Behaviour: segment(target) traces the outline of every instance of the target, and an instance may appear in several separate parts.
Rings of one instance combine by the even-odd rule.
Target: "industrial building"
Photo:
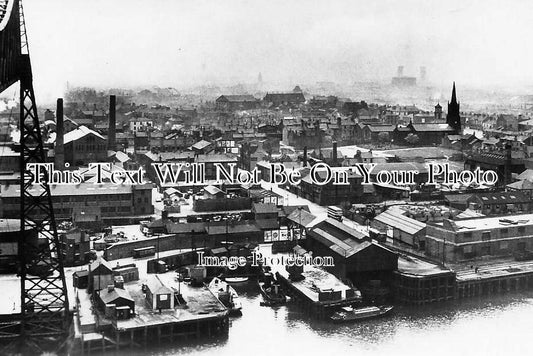
[[[105,259],[101,258],[89,264],[89,274],[88,287],[90,291],[96,291],[101,290],[105,288],[110,285],[114,285],[114,280],[113,271],[109,263]]]
[[[478,211],[485,215],[495,215],[512,213],[529,212],[531,211],[532,205],[530,197],[519,191],[512,192],[501,192],[479,193],[473,194],[467,199],[468,205],[471,209]]]
[[[222,95],[216,99],[216,108],[223,111],[242,110],[247,110],[254,109],[259,107],[259,100],[252,95]]]
[[[439,223],[427,223],[426,254],[444,262],[455,262],[472,259],[483,256],[507,256],[533,249],[533,214],[510,215],[486,217],[477,217],[461,220],[445,220]]]
[[[55,217],[61,219],[71,219],[74,211],[82,206],[100,206],[102,218],[110,218],[138,216],[147,216],[153,214],[152,195],[152,187],[150,184],[138,185],[97,185],[90,183],[84,183],[77,185],[51,185],[51,193]],[[20,188],[18,185],[0,186],[0,214],[5,217],[12,218],[19,216],[20,212]],[[33,186],[36,192],[41,188]]]
[[[86,263],[88,259],[88,254],[90,250],[90,240],[86,232],[77,228],[70,229],[72,230],[59,233],[59,239],[61,246],[61,251],[63,255],[63,262],[65,266],[71,266],[80,265]]]
[[[374,242],[368,237],[363,234],[336,220],[328,218],[309,229],[304,245],[307,250],[312,251],[314,256],[332,256],[334,260],[334,267],[328,269],[334,274],[340,278],[349,278],[358,285],[362,285],[372,279],[390,281],[392,277],[392,273],[397,269],[398,259],[398,255],[394,252],[385,247]]]
[[[425,246],[426,224],[414,219],[405,216],[405,211],[397,207],[392,207],[376,216],[371,223],[373,227],[385,233],[392,238],[394,244],[405,244],[414,248],[423,250]]]
[[[75,166],[87,165],[90,163],[107,161],[107,140],[97,132],[82,125],[78,128],[65,134],[64,137],[64,147],[65,161]]]
[[[18,250],[21,231],[21,224],[19,219],[6,219],[2,218],[0,221],[0,272],[9,273],[17,272],[17,261],[19,254]],[[28,239],[36,246],[38,242],[36,230],[32,230],[29,233]]]

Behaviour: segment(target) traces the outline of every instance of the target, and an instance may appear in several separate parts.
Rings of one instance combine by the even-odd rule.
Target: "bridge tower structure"
[[[37,354],[47,351],[58,352],[63,348],[67,339],[69,327],[69,308],[62,257],[46,169],[40,169],[40,179],[33,174],[35,165],[46,163],[46,152],[44,148],[33,85],[32,70],[23,9],[21,0],[0,0],[0,93],[19,82],[19,103],[20,113],[18,124],[20,135],[20,213],[20,237],[18,241],[18,274],[20,278],[20,312],[7,316],[3,314],[0,318],[0,341],[2,348],[0,354]]]

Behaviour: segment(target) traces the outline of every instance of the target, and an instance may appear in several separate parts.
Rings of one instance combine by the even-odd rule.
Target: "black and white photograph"
[[[0,0],[0,356],[268,356],[272,355],[451,356],[533,355],[533,312],[533,2],[523,0],[31,0]]]

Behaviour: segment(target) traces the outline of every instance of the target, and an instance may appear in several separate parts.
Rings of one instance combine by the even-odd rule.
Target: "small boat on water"
[[[234,315],[238,315],[242,313],[242,305],[239,297],[235,289],[231,287],[228,283],[216,277],[209,283],[208,287],[217,297],[222,304],[228,308],[230,314]]]
[[[235,284],[240,283],[244,283],[248,281],[249,279],[249,277],[225,277],[224,280],[228,283],[233,283]]]
[[[286,303],[287,298],[284,292],[271,273],[265,273],[263,279],[264,280],[258,280],[258,284],[262,295],[265,300],[266,305],[277,305]]]
[[[339,322],[351,321],[364,320],[379,317],[385,315],[393,309],[393,306],[370,306],[368,307],[357,308],[349,307],[344,307],[339,310],[333,314],[330,318],[332,321]]]

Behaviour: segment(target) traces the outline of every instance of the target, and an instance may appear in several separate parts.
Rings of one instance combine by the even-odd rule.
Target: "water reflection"
[[[228,338],[186,342],[179,345],[168,345],[144,351],[123,350],[117,354],[121,356],[144,355],[160,356],[165,355],[250,355],[254,356],[284,354],[311,355],[352,354],[357,351],[361,355],[420,355],[481,354],[485,355],[508,354],[533,354],[533,345],[527,341],[533,331],[533,293],[509,295],[488,299],[478,299],[416,307],[398,306],[393,313],[383,318],[356,323],[340,324],[314,320],[297,306],[292,304],[274,307],[259,306],[262,299],[254,280],[247,284],[234,286],[242,297],[243,315],[232,319]]]

